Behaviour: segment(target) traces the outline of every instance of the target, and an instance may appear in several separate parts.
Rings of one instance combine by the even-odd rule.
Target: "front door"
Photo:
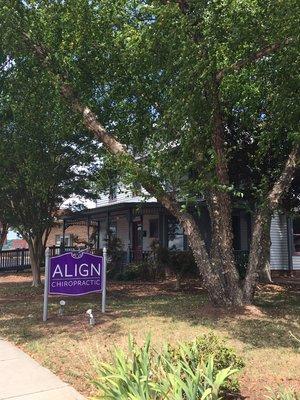
[[[143,232],[142,225],[141,221],[134,221],[132,224],[132,230],[133,228],[132,235],[132,253],[133,251],[132,257],[133,261],[138,261],[142,260],[143,252]]]

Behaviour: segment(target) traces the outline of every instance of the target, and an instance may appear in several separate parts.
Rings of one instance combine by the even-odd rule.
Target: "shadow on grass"
[[[173,290],[173,284],[165,283],[141,284],[119,283],[110,283],[108,293],[108,313],[104,315],[95,309],[95,305],[100,303],[100,295],[91,295],[75,298],[67,298],[66,314],[63,318],[58,317],[58,302],[63,297],[49,298],[49,321],[44,325],[41,320],[42,316],[43,288],[36,289],[31,288],[29,282],[19,281],[15,282],[0,282],[0,335],[10,338],[19,343],[33,341],[53,335],[68,334],[72,338],[80,340],[83,330],[87,328],[87,319],[85,313],[88,308],[95,310],[96,319],[101,332],[107,335],[116,334],[125,334],[120,330],[121,323],[129,319],[134,319],[138,320],[149,316],[183,322],[191,326],[202,326],[209,329],[226,331],[229,337],[235,338],[252,347],[259,348],[293,347],[294,342],[289,334],[289,330],[297,335],[299,331],[300,313],[299,293],[295,290],[282,289],[278,290],[273,287],[266,287],[261,289],[258,294],[255,303],[258,308],[230,309],[217,309],[209,305],[205,292],[197,285],[183,287],[183,291],[177,292]],[[97,325],[90,334],[97,335]]]

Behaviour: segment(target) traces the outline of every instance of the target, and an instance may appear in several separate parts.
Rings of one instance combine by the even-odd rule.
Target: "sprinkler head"
[[[88,314],[89,321],[89,325],[93,326],[95,325],[95,321],[92,311],[92,309],[88,309],[86,312],[87,316]]]
[[[64,307],[66,303],[64,300],[60,300],[59,304],[60,304],[59,310],[58,313],[59,316],[62,316],[64,312]]]

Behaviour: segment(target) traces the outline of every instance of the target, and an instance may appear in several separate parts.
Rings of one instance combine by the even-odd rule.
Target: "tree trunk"
[[[268,232],[269,226],[268,222],[271,216],[271,212],[265,206],[262,210],[258,211],[254,219],[253,229],[252,234],[252,239],[250,249],[249,259],[247,268],[247,272],[244,284],[244,301],[248,304],[252,303],[259,275],[259,267],[267,262],[266,258],[267,254],[266,249],[269,244],[269,236]]]
[[[271,283],[273,282],[271,274],[271,266],[269,259],[262,268],[259,273],[259,281],[263,283]],[[269,249],[269,254],[270,256],[270,250]],[[271,257],[269,256],[268,259]]]
[[[246,276],[243,289],[244,295],[244,301],[247,303],[252,303],[259,275],[260,266],[266,264],[268,255],[265,249],[270,245],[270,220],[273,213],[278,207],[280,202],[286,191],[289,187],[294,177],[294,174],[299,163],[300,149],[300,145],[296,144],[292,149],[287,160],[284,168],[280,176],[270,191],[266,199],[265,204],[258,210],[254,220],[251,244]]]
[[[6,222],[2,222],[2,224],[0,221],[0,250],[1,252],[4,243],[7,236],[8,230],[8,224]]]
[[[192,251],[201,276],[203,279],[204,286],[208,292],[209,297],[213,304],[217,306],[223,306],[242,305],[242,301],[239,290],[232,292],[234,293],[229,294],[226,286],[226,282],[217,265],[212,262],[207,252],[204,242],[197,224],[194,219],[190,214],[184,213],[184,214],[177,216],[187,236],[190,247]]]
[[[266,222],[266,225],[265,230],[266,240],[263,241],[263,244],[265,244],[265,248],[263,250],[262,264],[260,265],[259,270],[259,281],[263,283],[272,283],[271,272],[270,258],[271,238],[270,233],[271,221],[272,217],[271,214]]]
[[[212,237],[212,242],[210,254],[211,261],[214,266],[219,272],[228,296],[231,300],[232,304],[240,306],[243,304],[243,294],[240,285],[240,280],[235,261],[233,249],[233,239],[231,213],[231,201],[228,194],[217,191],[212,191],[206,198],[211,221]]]
[[[43,243],[42,236],[36,236],[35,238],[28,240],[29,251],[30,257],[32,276],[32,286],[35,287],[40,287],[41,285],[41,272],[40,272],[43,259],[44,255],[44,248]]]
[[[218,180],[217,184],[221,187],[215,186],[205,195],[210,217],[212,234],[211,259],[213,264],[218,269],[224,283],[228,297],[232,299],[232,303],[238,305],[242,305],[242,291],[239,283],[240,279],[236,266],[233,248],[232,208],[230,193],[227,191],[230,183],[228,168],[228,163],[226,155],[226,150],[224,146],[225,140],[225,136],[222,111],[220,100],[220,95],[218,82],[213,77],[210,93],[213,113],[212,114],[212,143],[215,153],[215,172]]]

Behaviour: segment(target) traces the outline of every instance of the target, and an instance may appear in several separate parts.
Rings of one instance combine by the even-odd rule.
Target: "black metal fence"
[[[29,250],[27,249],[17,249],[13,250],[5,250],[0,252],[0,271],[6,271],[15,270],[20,271],[25,269],[30,268],[30,263]]]
[[[23,248],[22,249],[6,250],[0,251],[0,271],[22,271],[28,269],[30,269],[31,265],[30,260],[29,249]],[[63,249],[58,246],[49,246],[50,252],[50,257],[61,254],[61,253],[75,250],[75,247],[66,247]]]

